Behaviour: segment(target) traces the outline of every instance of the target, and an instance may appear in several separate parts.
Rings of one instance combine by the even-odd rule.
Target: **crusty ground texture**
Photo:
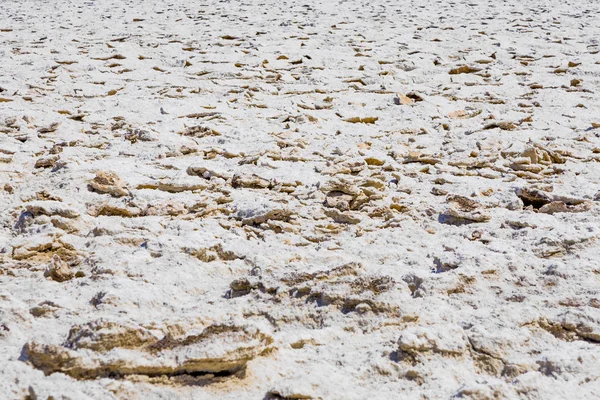
[[[597,0],[315,1],[2,0],[0,6],[0,391],[2,399],[487,399],[600,399],[600,38],[600,4]]]

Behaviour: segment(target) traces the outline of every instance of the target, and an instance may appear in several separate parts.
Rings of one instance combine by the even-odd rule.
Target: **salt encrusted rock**
[[[206,247],[193,247],[195,248],[188,247],[184,248],[184,251],[194,257],[195,257],[204,262],[210,262],[218,260],[229,261],[237,259],[244,258],[244,257],[239,256],[232,250],[228,249],[224,249],[222,244],[219,243],[214,245]]]
[[[16,260],[21,260],[33,257],[34,256],[39,253],[46,252],[52,249],[56,238],[52,235],[36,235],[36,236],[24,238],[14,243],[12,251],[12,257]]]
[[[58,122],[54,122],[49,125],[45,127],[42,127],[38,129],[38,133],[51,133],[56,131],[60,125],[60,123]]]
[[[455,195],[451,195],[446,198],[446,202],[452,205],[440,215],[440,222],[448,224],[455,224],[459,225],[462,224],[488,222],[491,218],[491,216],[482,210],[480,204],[474,200],[464,196]]]
[[[220,178],[226,180],[230,179],[233,175],[226,171],[217,168],[209,167],[201,165],[193,165],[188,167],[186,171],[188,175],[194,175],[199,176],[205,179],[209,180],[215,177]]]
[[[90,205],[87,210],[88,214],[94,217],[103,216],[110,216],[125,217],[129,218],[142,216],[144,214],[144,210],[133,203],[124,203],[117,201],[107,201],[102,203]]]
[[[344,179],[339,179],[330,181],[321,187],[321,191],[326,193],[325,207],[334,208],[340,211],[355,210],[361,209],[370,199],[368,195],[375,182],[374,180],[367,180],[354,182]],[[338,215],[335,210],[327,209],[324,211],[333,215]]]
[[[90,181],[89,186],[91,190],[96,192],[105,194],[109,194],[114,197],[120,197],[129,195],[125,182],[122,181],[116,173],[109,171],[98,171],[95,177]]]
[[[272,182],[257,175],[234,175],[232,179],[231,183],[234,188],[243,188],[266,189],[272,187]]]
[[[332,218],[335,222],[347,224],[357,224],[361,222],[361,218],[359,214],[350,211],[344,212],[340,211],[336,209],[331,208],[329,209],[325,209],[324,212],[328,217]]]
[[[129,323],[119,323],[101,319],[84,324],[73,326],[70,330],[67,338],[64,343],[65,347],[75,350],[84,349],[88,349],[96,351],[105,352],[116,348],[133,349],[156,342],[159,338],[151,331],[142,327]]]
[[[25,206],[27,211],[31,213],[35,216],[40,215],[55,216],[55,215],[66,218],[77,218],[80,214],[78,211],[58,201],[35,201],[26,204]]]
[[[422,163],[426,164],[435,165],[441,162],[439,156],[435,156],[427,154],[424,154],[420,152],[409,152],[405,157],[402,162],[405,164],[412,163]]]
[[[353,197],[353,198],[361,195],[362,193],[361,189],[351,181],[343,179],[337,179],[328,182],[321,187],[321,191],[326,192],[324,193],[331,192],[339,192],[344,193]]]
[[[58,282],[64,282],[72,279],[75,275],[71,270],[68,264],[62,260],[59,256],[55,254],[52,258],[50,264],[45,272],[45,276],[50,278]]]
[[[49,168],[54,166],[60,158],[60,156],[58,155],[48,155],[50,156],[46,156],[38,158],[35,163],[35,168]]]
[[[43,344],[35,341],[29,342],[22,348],[23,359],[47,374],[60,372],[77,379],[95,379],[105,377],[116,377],[129,375],[170,376],[185,374],[232,374],[244,368],[249,361],[268,351],[274,339],[251,325],[214,324],[199,332],[190,332],[175,336],[169,333],[159,339],[153,333],[142,327],[108,323],[100,321],[83,326],[77,326],[72,329],[64,345]]]
[[[173,201],[168,201],[166,202],[152,205],[145,211],[145,215],[152,216],[166,216],[164,215],[172,216],[176,216],[181,215],[187,213],[187,208],[186,210],[185,204],[179,202]]]
[[[450,70],[448,73],[452,75],[463,74],[475,73],[481,71],[481,68],[472,66],[464,65],[457,67]]]
[[[536,144],[535,146],[529,147],[521,153],[521,157],[525,157],[529,159],[532,164],[549,164],[553,163],[564,164],[566,160],[561,155],[543,146]]]
[[[575,310],[572,311],[568,310],[554,317],[547,317],[541,318],[538,322],[540,326],[559,338],[565,340],[587,340],[594,343],[600,343],[600,313],[594,312],[587,314],[583,312]]]
[[[330,191],[327,195],[325,202],[325,206],[336,208],[343,211],[350,209],[350,205],[355,198],[355,196],[339,191]]]
[[[452,208],[448,208],[440,217],[440,222],[450,224],[477,223],[486,222],[490,220],[491,216],[485,212],[479,211],[466,212]]]
[[[258,225],[271,220],[288,221],[294,214],[291,210],[284,208],[274,207],[264,204],[263,205],[255,208],[246,208],[238,211],[235,216],[236,219],[241,220],[242,224],[247,225]]]
[[[188,191],[203,190],[208,187],[207,182],[203,179],[195,177],[186,177],[186,179],[178,178],[172,178],[149,182],[137,185],[136,189],[150,189],[173,193],[178,193]]]
[[[184,136],[192,136],[197,138],[201,138],[207,136],[220,136],[221,134],[217,131],[211,128],[204,126],[190,126],[192,127],[187,127],[182,131],[178,133]]]
[[[517,196],[522,200],[525,206],[531,206],[539,212],[550,214],[565,212],[574,212],[574,213],[587,211],[591,208],[592,203],[583,199],[575,198],[569,196],[565,196],[543,191],[539,189],[527,187],[517,188],[516,192]]]
[[[538,211],[542,213],[552,214],[557,213],[578,213],[585,212],[590,210],[592,205],[591,202],[586,202],[575,205],[570,204],[560,201],[554,201],[540,207]]]
[[[59,311],[62,307],[55,303],[51,301],[46,300],[41,302],[36,306],[29,309],[30,314],[37,318],[44,317],[48,317],[55,316],[55,313]]]

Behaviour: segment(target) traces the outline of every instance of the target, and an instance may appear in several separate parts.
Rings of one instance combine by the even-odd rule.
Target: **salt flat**
[[[5,399],[533,399],[600,399],[600,95],[600,4],[596,1],[303,1],[3,1],[0,7],[0,392]]]

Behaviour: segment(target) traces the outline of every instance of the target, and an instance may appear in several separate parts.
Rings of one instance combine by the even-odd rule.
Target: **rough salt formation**
[[[600,54],[598,2],[520,1],[270,1],[26,1],[4,0],[0,7],[0,356],[0,394],[9,399],[391,399],[600,399]]]
[[[255,329],[232,325],[211,325],[198,334],[190,334],[189,330],[184,337],[176,337],[170,333],[159,339],[150,330],[100,321],[96,321],[83,326],[73,326],[65,343],[61,346],[28,342],[23,349],[22,358],[47,374],[60,372],[78,379],[94,379],[104,377],[121,377],[129,375],[162,376],[172,376],[202,374],[232,374],[242,369],[248,361],[267,351],[272,339]]]

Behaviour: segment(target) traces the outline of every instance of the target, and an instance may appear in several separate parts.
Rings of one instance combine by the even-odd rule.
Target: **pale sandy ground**
[[[535,399],[600,399],[600,194],[600,4],[596,1],[271,1],[4,1],[0,2],[0,387],[1,399]]]

